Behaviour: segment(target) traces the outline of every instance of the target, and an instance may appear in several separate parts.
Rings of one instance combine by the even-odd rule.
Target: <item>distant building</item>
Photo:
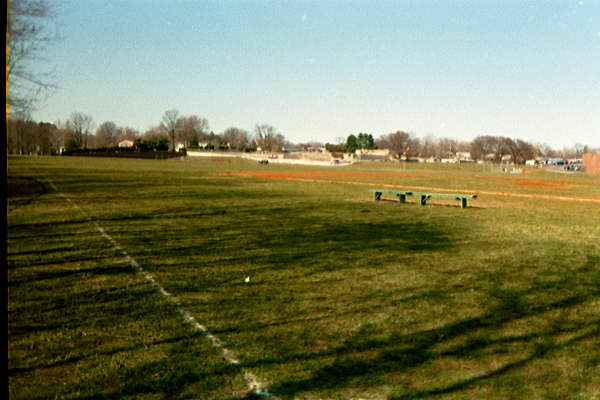
[[[600,154],[591,153],[587,153],[583,155],[582,166],[583,164],[583,170],[588,173],[600,173]]]
[[[120,147],[123,148],[128,148],[133,147],[134,142],[130,140],[124,140],[118,143],[119,148]]]
[[[455,158],[460,161],[465,160],[471,160],[471,153],[469,152],[457,152]]]
[[[372,150],[366,149],[356,149],[356,155],[359,160],[378,161],[385,161],[390,159],[390,151],[387,149]]]

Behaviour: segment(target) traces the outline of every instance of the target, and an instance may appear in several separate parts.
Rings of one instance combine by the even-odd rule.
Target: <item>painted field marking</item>
[[[267,398],[275,398],[268,391],[267,386],[255,375],[246,370],[235,356],[233,352],[224,347],[222,343],[218,338],[211,334],[205,326],[197,322],[193,316],[187,311],[180,306],[177,310],[186,322],[205,336],[214,347],[220,350],[224,359],[231,364],[239,368],[244,377],[250,392],[260,397]],[[179,306],[180,302],[178,298],[174,296],[163,288],[150,273],[146,271],[114,239],[86,213],[74,202],[67,196],[58,190],[51,181],[49,184],[56,194],[67,202],[85,218],[90,223],[94,225],[97,232],[105,239],[124,257],[123,262],[128,264],[149,283],[156,288],[159,293],[176,305]]]

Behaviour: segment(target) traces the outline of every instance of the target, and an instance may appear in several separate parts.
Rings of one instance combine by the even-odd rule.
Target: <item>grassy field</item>
[[[482,399],[600,399],[600,176],[527,170],[515,176],[490,166],[365,163],[333,168],[258,164],[236,159],[192,160],[133,160],[39,157],[8,159],[8,370],[10,399],[238,399],[259,397],[248,388],[256,378],[273,397],[287,399]],[[452,201],[433,201],[423,208],[412,199],[406,204],[389,201],[374,202],[368,189],[380,186],[474,192],[480,196],[465,210]],[[186,315],[207,329],[200,330]]]

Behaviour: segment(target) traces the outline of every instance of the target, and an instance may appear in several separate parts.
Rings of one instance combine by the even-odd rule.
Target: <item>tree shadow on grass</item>
[[[9,207],[15,207],[24,206],[30,203],[48,191],[48,188],[41,182],[34,178],[15,176],[8,175],[7,178],[6,195]]]
[[[600,318],[564,326],[550,323],[527,334],[492,338],[492,334],[508,324],[521,319],[539,316],[558,310],[568,311],[600,296],[600,280],[596,277],[594,286],[590,286],[573,295],[551,301],[530,303],[526,299],[526,295],[531,295],[532,289],[520,291],[492,289],[489,295],[500,303],[483,315],[456,321],[435,329],[423,330],[408,334],[392,333],[383,338],[371,336],[368,331],[360,332],[339,346],[317,354],[305,354],[306,360],[314,358],[336,357],[333,361],[313,372],[311,377],[297,380],[291,379],[278,382],[270,387],[271,392],[283,398],[295,398],[299,393],[310,392],[325,393],[351,387],[368,388],[374,385],[383,384],[381,377],[391,373],[410,372],[426,366],[429,362],[445,357],[472,359],[483,353],[494,353],[504,345],[518,343],[529,347],[526,352],[513,355],[496,368],[478,375],[465,378],[446,385],[409,391],[391,398],[398,399],[424,398],[429,396],[452,393],[497,377],[545,357],[549,353],[586,339],[600,337]],[[438,350],[441,345],[450,346],[449,350]],[[450,345],[457,339],[462,339],[461,344]],[[560,339],[566,335],[570,336],[569,340]],[[303,355],[297,354],[296,358],[302,360]],[[580,271],[587,271],[585,264]],[[540,288],[541,296],[544,289]]]
[[[94,363],[94,359],[104,359],[121,353],[142,359],[136,362],[124,361],[130,366],[120,365],[105,370],[97,375],[89,374],[79,377],[76,384],[66,397],[80,400],[138,398],[144,396],[163,399],[186,398],[212,399],[221,398],[223,393],[232,392],[245,393],[244,385],[240,378],[239,367],[223,361],[212,362],[211,359],[221,360],[212,351],[202,335],[172,336],[167,339],[141,345],[117,349],[107,352],[98,352],[89,354],[85,357],[68,360],[68,363],[58,363],[47,367],[52,368],[72,365],[73,369],[78,363],[83,362],[92,368],[97,367]],[[147,360],[138,353],[156,351],[163,356],[157,360]],[[33,399],[45,399],[49,396],[41,396]],[[240,394],[239,399],[245,395]]]
[[[189,258],[210,254],[206,263],[195,261],[194,265],[202,279],[186,280],[178,284],[172,281],[170,288],[180,293],[240,284],[239,272],[231,270],[231,266],[247,266],[246,272],[255,276],[269,272],[285,274],[300,278],[327,272],[350,270],[367,266],[376,267],[389,262],[396,263],[408,256],[434,251],[441,251],[453,248],[453,240],[443,227],[421,222],[345,223],[328,224],[317,220],[305,220],[300,224],[285,226],[279,229],[252,227],[244,229],[236,236],[213,241],[199,240],[197,245],[179,246],[162,250],[162,259],[179,258],[185,260],[181,263],[171,260],[163,266],[160,260],[153,260],[150,269],[162,269],[175,271],[179,268],[190,268]],[[155,248],[151,251],[137,253],[136,259],[149,259]],[[377,259],[370,265],[366,264],[375,255]]]
[[[243,392],[245,387],[239,367],[223,360],[218,349],[214,348],[202,333],[187,328],[179,318],[172,303],[166,302],[156,290],[145,282],[127,283],[133,273],[130,266],[108,266],[75,271],[72,276],[64,275],[52,276],[59,281],[68,279],[81,280],[92,278],[108,278],[114,284],[73,292],[69,288],[69,284],[65,281],[61,290],[42,293],[19,306],[18,313],[9,314],[9,345],[19,347],[9,359],[8,374],[10,380],[21,384],[24,376],[42,377],[47,374],[51,376],[59,371],[83,371],[75,381],[71,381],[62,394],[75,399],[111,399],[134,398],[144,394],[156,395],[160,398],[177,398],[189,391],[200,395],[193,398],[215,398],[214,394],[231,385],[234,391]],[[52,383],[36,380],[40,394],[52,387]],[[47,393],[36,398],[48,398],[61,393]],[[171,325],[165,324],[165,320],[172,320]],[[46,273],[39,277],[46,280]],[[118,277],[123,274],[123,283]],[[17,290],[28,290],[18,286]]]

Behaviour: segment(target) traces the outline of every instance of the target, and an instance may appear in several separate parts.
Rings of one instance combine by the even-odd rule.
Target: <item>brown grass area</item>
[[[326,178],[375,178],[398,177],[442,177],[442,174],[410,173],[370,172],[327,171],[249,171],[237,171],[235,172],[226,172],[225,174],[240,176],[244,176],[256,178],[279,179],[303,179]]]

